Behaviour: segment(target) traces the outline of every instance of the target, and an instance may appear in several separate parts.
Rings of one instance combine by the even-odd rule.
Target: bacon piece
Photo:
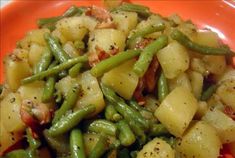
[[[231,108],[233,107],[227,106],[225,106],[224,111],[224,113],[234,120],[235,120],[235,111]]]
[[[140,78],[137,86],[134,92],[133,97],[135,98],[139,105],[144,105],[145,103],[145,99],[143,95],[143,91],[145,87],[144,82],[144,78]]]
[[[87,10],[85,14],[89,16],[90,16],[94,17],[100,21],[109,21],[107,20],[112,18],[110,14],[107,10],[104,9],[96,6],[93,6],[91,7]]]

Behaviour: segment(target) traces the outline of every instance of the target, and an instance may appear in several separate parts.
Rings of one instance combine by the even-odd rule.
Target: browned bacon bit
[[[144,105],[145,103],[145,99],[143,95],[143,91],[145,87],[144,83],[144,79],[142,78],[140,78],[137,86],[134,92],[133,97],[135,98],[139,105]]]
[[[138,49],[142,49],[146,47],[147,45],[153,41],[153,39],[149,38],[145,38],[140,41],[141,42],[136,43],[136,44],[135,48]]]
[[[145,82],[145,87],[148,93],[149,93],[153,92],[156,85],[157,75],[156,75],[159,65],[159,61],[158,63],[157,57],[154,57],[149,67],[144,76]]]
[[[96,6],[93,6],[88,9],[87,10],[85,14],[89,16],[90,16],[94,17],[100,21],[107,21],[107,20],[112,18],[110,14],[107,10],[104,9]]]
[[[110,19],[106,20],[108,21],[104,21],[100,23],[99,22],[96,26],[96,29],[112,28],[115,29],[117,28],[116,24]]]
[[[224,111],[224,113],[234,120],[235,120],[235,111],[231,108],[233,107],[227,106],[225,106]]]
[[[40,103],[34,103],[33,101],[29,100],[23,100],[21,105],[20,112],[21,118],[23,122],[27,125],[32,128],[32,130],[38,129],[38,126],[45,124],[50,122],[51,118],[51,113],[49,109],[46,104]]]

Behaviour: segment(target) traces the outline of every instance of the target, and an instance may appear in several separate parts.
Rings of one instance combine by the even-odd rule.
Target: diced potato
[[[189,68],[189,56],[186,49],[181,45],[177,42],[174,41],[164,48],[157,53],[157,57],[159,61],[165,75],[167,79],[172,79],[176,77],[183,72]]]
[[[222,112],[216,109],[210,109],[212,110],[208,110],[204,117],[201,119],[203,120],[212,126],[216,129],[220,137],[222,143],[229,143],[235,141],[235,121]]]
[[[169,82],[168,82],[170,90],[172,90],[177,87],[180,86],[184,87],[190,91],[192,91],[192,87],[188,76],[186,73],[181,73],[181,74],[176,77],[176,78],[169,80]]]
[[[84,146],[86,155],[89,155],[93,149],[95,145],[98,141],[99,137],[97,134],[91,133],[85,133],[84,135],[83,133]]]
[[[108,9],[112,9],[119,6],[119,4],[120,6],[123,1],[124,0],[103,0],[104,6]]]
[[[113,48],[117,48],[119,51],[123,51],[125,47],[125,43],[126,37],[124,33],[122,31],[113,29],[97,29],[92,32],[91,32],[88,45],[89,52],[96,52],[96,47],[100,48],[107,52],[107,53],[111,51]]]
[[[40,46],[40,45],[36,43],[32,43],[29,50],[28,60],[30,65],[33,67],[38,63],[42,55],[45,51],[46,47],[42,46]]]
[[[199,44],[213,47],[218,47],[219,45],[219,39],[218,35],[214,32],[210,31],[201,31],[197,32],[195,37],[194,38],[194,42],[199,43]]]
[[[186,35],[192,40],[196,34],[196,30],[197,30],[196,26],[192,23],[188,21],[187,21],[180,23],[180,25],[176,28],[178,29]]]
[[[74,46],[74,44],[70,41],[66,42],[63,46],[63,50],[72,58],[79,56],[79,53]]]
[[[113,90],[119,94],[119,95],[128,100],[131,99],[134,92],[137,86],[139,78],[138,77],[132,70],[135,60],[130,60],[119,66],[115,68],[104,74],[104,75],[102,78],[102,82],[106,85],[110,86]]]
[[[145,98],[146,102],[144,106],[145,106],[145,107],[148,111],[155,112],[155,111],[160,104],[156,97],[152,95],[147,95]]]
[[[20,113],[21,101],[22,101],[20,96],[19,93],[10,93],[0,102],[1,106],[0,104],[1,121],[5,128],[8,132],[21,132],[25,129],[25,125],[21,119]]]
[[[73,85],[74,84],[79,81],[75,78],[69,77],[71,76],[67,76],[63,78],[57,82],[55,86],[56,90],[62,93],[64,97],[65,96],[66,96],[69,90]]]
[[[61,43],[64,44],[68,41],[65,37],[60,31],[61,30],[56,29],[51,33],[52,35],[52,36],[60,40]]]
[[[234,81],[235,79],[235,69],[230,66],[227,66],[227,67],[223,75],[221,75],[219,79],[219,83],[222,83],[224,81],[233,79]]]
[[[204,79],[202,74],[198,72],[194,71],[189,71],[188,75],[189,73],[190,82],[191,80],[192,90],[194,95],[198,100],[201,96],[201,95],[203,87],[203,79]]]
[[[199,101],[198,104],[198,108],[196,113],[195,116],[196,119],[200,119],[204,116],[207,111],[209,107],[208,108],[207,102],[203,101]]]
[[[0,156],[3,156],[4,151],[5,151],[10,147],[20,140],[23,139],[23,134],[14,132],[8,132],[3,125],[1,121],[0,126],[0,130],[1,128],[0,133]]]
[[[90,105],[91,104],[95,105],[96,107],[96,111],[90,116],[93,116],[97,114],[102,111],[105,106],[104,97],[103,99],[103,94],[99,86],[97,79],[91,75],[89,71],[87,71],[83,73],[78,77],[78,80],[82,87],[83,91],[81,98],[78,99],[75,109]]]
[[[56,30],[58,30],[66,40],[67,41],[69,41],[82,40],[88,31],[89,30],[93,30],[97,24],[97,21],[94,19],[90,17],[86,16],[76,16],[74,17],[64,18],[61,20],[57,22],[56,26]]]
[[[209,125],[203,121],[199,121],[192,125],[191,127],[183,137],[182,140],[177,143],[176,147],[176,151],[178,151],[181,158],[217,158],[219,155],[220,151],[221,143],[214,128]]]
[[[175,152],[168,143],[163,140],[159,138],[156,138],[154,139],[146,144],[143,148],[139,153],[138,151],[137,158],[174,158],[175,156]]]
[[[160,122],[170,131],[170,133],[174,135],[174,136],[181,137],[184,132],[193,118],[198,108],[197,101],[191,92],[187,89],[183,87],[176,87],[162,102],[155,112],[155,115]]]
[[[111,15],[115,24],[117,24],[117,29],[122,31],[127,35],[128,35],[130,31],[136,27],[138,19],[138,17],[137,13],[133,12],[118,11],[116,12],[111,13]]]
[[[13,54],[6,58],[4,63],[6,76],[6,81],[10,88],[10,89],[14,91],[18,89],[18,88],[21,84],[21,81],[22,79],[31,75],[31,69],[27,61],[26,60],[22,60],[18,58]]]
[[[235,96],[235,80],[231,79],[232,80],[227,80],[221,84],[217,90],[217,92],[216,92],[221,99],[222,102],[227,105],[232,107],[235,111],[235,98],[234,100]]]
[[[209,73],[206,71],[205,64],[201,59],[197,58],[192,58],[191,60],[190,67],[192,70],[200,73],[204,75],[207,75]]]
[[[178,25],[183,22],[183,21],[180,16],[176,14],[172,14],[172,15],[168,17],[168,19],[173,21],[174,23]]]
[[[223,74],[226,68],[226,64],[225,57],[223,56],[217,56],[207,55],[205,56],[204,56],[202,60],[203,60],[205,64],[205,68],[211,73],[214,74],[219,75]]]
[[[165,19],[164,21],[163,18],[159,15],[154,14],[150,16],[150,18],[149,16],[147,20],[144,20],[139,23],[136,28],[138,31],[138,29],[142,29],[148,26],[153,25],[157,25],[161,23],[165,23]]]
[[[26,60],[27,62],[28,59],[29,51],[25,49],[16,48],[16,50],[15,48],[12,54],[16,55],[16,57],[22,60]]]

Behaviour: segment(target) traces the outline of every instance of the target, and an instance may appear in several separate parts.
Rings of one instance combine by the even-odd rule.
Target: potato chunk
[[[189,71],[188,74],[191,82],[192,90],[193,93],[196,98],[199,99],[201,96],[202,91],[203,87],[203,79],[204,79],[202,74],[198,72],[194,71]]]
[[[168,143],[163,140],[159,138],[156,138],[146,144],[141,151],[137,154],[137,158],[173,158],[175,157],[175,153],[174,151]]]
[[[223,143],[229,143],[235,141],[235,121],[222,112],[216,109],[215,109],[207,111],[207,112],[202,119],[203,120],[212,126],[215,127],[219,135],[222,142]]]
[[[181,137],[184,132],[188,126],[197,110],[198,106],[197,104],[197,100],[195,98],[189,90],[183,87],[176,87],[162,102],[155,112],[155,115],[158,119],[174,136]]]
[[[132,70],[135,60],[130,60],[119,66],[115,68],[104,74],[104,75],[102,78],[102,82],[106,85],[110,86],[113,90],[126,99],[131,99],[132,96],[137,86],[138,82],[138,77]]]
[[[168,45],[157,53],[157,57],[159,61],[165,75],[167,79],[172,79],[176,77],[183,72],[189,68],[189,56],[186,49],[183,46],[176,42],[173,42],[169,44]]]
[[[4,126],[7,131],[10,132],[21,132],[25,129],[25,125],[21,119],[20,112],[21,101],[22,101],[20,96],[19,93],[9,93],[0,103],[1,122]]]
[[[192,125],[191,127],[183,137],[182,140],[179,141],[176,146],[176,151],[178,151],[181,158],[217,158],[219,155],[221,144],[221,143],[215,129],[203,121],[199,121]]]
[[[172,90],[177,87],[180,86],[184,87],[190,91],[192,91],[192,87],[188,76],[186,73],[181,73],[181,74],[176,77],[176,78],[169,80],[168,85],[169,83],[170,90]]]

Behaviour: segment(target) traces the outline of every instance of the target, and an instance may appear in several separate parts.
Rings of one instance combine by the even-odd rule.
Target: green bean
[[[69,140],[66,135],[61,135],[58,137],[52,137],[48,134],[48,130],[44,130],[43,133],[45,139],[48,144],[52,149],[56,151],[56,153],[61,154],[65,154],[70,152],[69,147],[69,143],[68,139]]]
[[[139,105],[135,100],[130,100],[129,103],[130,107],[131,107],[136,110],[139,111],[143,110],[142,109]]]
[[[52,54],[49,49],[46,48],[44,53],[42,55],[39,61],[34,68],[34,74],[36,74],[45,70],[48,68],[51,62],[53,56],[52,55]]]
[[[75,48],[78,49],[85,49],[85,45],[83,41],[79,40],[76,40],[74,43]]]
[[[130,155],[129,150],[126,148],[124,148],[118,152],[118,154],[117,158],[131,158]]]
[[[118,128],[120,132],[119,133],[119,139],[122,145],[125,146],[129,146],[133,144],[134,143],[136,139],[134,134],[125,120],[122,120],[118,122],[117,125]]]
[[[128,121],[134,121],[139,124],[145,129],[148,129],[149,127],[149,123],[143,118],[139,112],[134,109],[133,109],[125,103],[125,102],[121,97],[117,96],[113,90],[101,83],[101,88],[103,92],[104,95],[109,102],[113,104],[116,110]]]
[[[127,3],[123,3],[123,4],[111,10],[111,12],[118,11],[122,11],[135,12],[139,14],[141,16],[146,17],[150,16],[151,13],[150,12],[149,8],[144,6],[135,4]]]
[[[73,67],[69,69],[69,75],[74,78],[75,76],[76,78],[79,73],[83,65],[84,64],[79,63],[73,66]]]
[[[166,128],[166,127],[161,124],[152,124],[150,129],[149,134],[150,136],[154,136],[154,137],[163,135],[168,134],[169,134],[169,132]]]
[[[83,158],[87,157],[85,155],[85,151],[84,147],[83,138],[81,130],[77,129],[73,129],[70,134],[70,146],[71,158]]]
[[[136,158],[139,151],[131,151],[130,155],[131,157],[132,158]]]
[[[137,137],[137,141],[138,140],[140,145],[141,145],[145,144],[147,139],[146,134],[145,134],[143,129],[137,124],[133,121],[128,122],[129,125],[132,130]]]
[[[73,16],[78,13],[82,14],[83,10],[82,12],[82,7],[81,9],[76,7],[77,6],[71,6],[62,16],[47,18],[43,18],[38,20],[37,23],[39,27],[43,27],[41,26],[46,25],[52,24],[50,25],[55,25],[56,22],[65,17],[68,17]]]
[[[17,149],[19,150],[14,150],[6,154],[4,158],[29,158],[28,152],[27,151],[22,149]]]
[[[199,44],[192,41],[184,34],[180,31],[176,29],[174,30],[173,30],[171,34],[171,38],[177,41],[184,46],[190,49],[190,50],[197,51],[195,52],[200,53],[206,55],[224,55],[235,56],[235,52],[233,52],[228,48],[219,48],[211,47]]]
[[[112,104],[108,104],[105,109],[105,118],[110,121],[118,121],[122,119],[122,117],[116,110]]]
[[[207,101],[213,94],[216,90],[218,86],[216,85],[212,85],[202,93],[201,100],[203,101]]]
[[[64,116],[58,121],[54,124],[52,125],[48,131],[48,133],[52,136],[56,136],[67,132],[78,124],[84,118],[95,111],[95,106],[93,105],[88,105],[90,106],[86,106],[83,108],[71,113],[68,113]]]
[[[117,128],[115,124],[109,121],[101,119],[97,120],[96,120],[91,123],[88,128],[89,131],[98,133],[102,133],[113,136],[116,136],[117,130]]]
[[[58,75],[59,80],[60,79],[65,77],[68,76],[68,72],[65,70],[61,71]]]
[[[161,31],[165,29],[165,25],[162,23],[161,23],[157,25],[150,25],[139,30],[138,30],[130,36],[130,37],[127,41],[127,46],[132,46],[134,42],[135,45],[135,40],[140,37],[143,37],[154,32]]]
[[[87,55],[85,55],[83,56],[78,57],[71,59],[70,59],[64,63],[63,63],[52,68],[47,70],[34,75],[26,78],[22,80],[21,81],[22,84],[24,84],[32,82],[36,80],[40,80],[51,75],[53,75],[57,74],[63,70],[67,69],[80,62],[87,62],[88,58],[87,59]]]
[[[101,134],[99,137],[98,141],[94,147],[89,155],[89,158],[99,158],[104,154],[107,149],[108,144],[107,143],[107,138]]]
[[[47,32],[44,36],[45,39],[47,43],[55,58],[57,60],[61,63],[63,63],[69,59],[70,59],[69,55],[64,51],[62,47],[57,40],[48,33]]]
[[[52,100],[55,88],[56,78],[54,77],[49,77],[46,82],[46,84],[43,90],[42,98],[42,102],[46,103]]]
[[[90,71],[93,76],[97,77],[101,76],[106,72],[119,65],[124,62],[137,56],[140,54],[140,50],[128,50],[124,52],[121,52],[109,58],[102,61],[92,68]]]
[[[167,80],[163,72],[162,71],[158,80],[158,98],[160,102],[162,102],[164,98],[168,95],[169,91],[168,84],[167,85]]]
[[[66,97],[62,105],[55,113],[54,117],[52,121],[52,124],[56,123],[68,110],[72,109],[74,105],[75,105],[78,98],[78,95],[81,90],[80,84],[79,86],[76,82],[69,90],[67,95],[66,96]]]
[[[163,136],[159,137],[159,138],[164,140],[165,141],[170,145],[171,145],[172,148],[175,148],[176,142],[176,138],[172,137],[167,136],[169,137]]]
[[[133,69],[136,74],[140,77],[142,77],[144,75],[148,68],[150,63],[151,63],[152,59],[154,55],[154,54],[167,45],[168,41],[168,37],[165,35],[161,35],[160,37],[153,42],[146,46],[141,53],[139,58],[137,62],[135,64]]]
[[[41,144],[42,143],[38,140],[37,140],[34,138],[33,137],[29,129],[29,127],[26,131],[27,142],[29,143],[29,148],[33,150],[38,149],[36,148],[40,148],[39,147]]]

